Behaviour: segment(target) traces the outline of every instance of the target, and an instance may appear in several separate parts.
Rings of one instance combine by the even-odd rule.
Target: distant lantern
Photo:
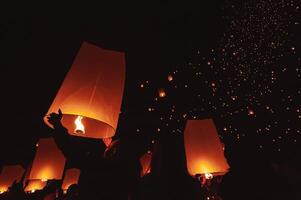
[[[166,96],[166,93],[164,89],[160,88],[158,91],[159,97],[163,98],[164,97]]]
[[[9,190],[8,189],[14,182],[15,181],[20,182],[25,171],[23,167],[19,165],[7,165],[9,166],[4,166],[1,172],[0,177],[0,194],[5,192]]]
[[[166,78],[168,78],[168,81],[173,81],[173,77],[174,76],[170,75]]]
[[[39,145],[36,152],[30,172],[29,176],[29,180],[39,180],[43,182],[47,182],[47,180],[54,180],[52,179],[61,180],[62,178],[66,159],[60,150],[57,146],[53,138],[45,138],[41,139],[40,139],[38,143]]]
[[[222,175],[228,172],[229,166],[224,155],[223,146],[220,140],[216,129],[214,123],[212,119],[206,119],[202,120],[188,120],[186,126],[184,134],[185,151],[186,155],[187,164],[188,172],[193,176],[201,176],[207,179],[211,179],[215,175]]]
[[[75,168],[70,168],[72,169],[67,169],[65,173],[64,178],[62,185],[62,187],[61,187],[64,192],[66,192],[68,189],[70,185],[74,184],[78,184],[78,182],[80,175],[80,170]]]
[[[142,177],[146,175],[151,172],[151,167],[152,153],[150,152],[148,152],[144,154],[140,157],[140,163],[142,167],[140,175]]]
[[[103,49],[85,42],[82,45],[68,73],[47,113],[47,115],[53,112],[58,112],[58,109],[61,109],[63,113],[62,124],[68,129],[70,134],[84,137],[95,138],[105,138],[114,136],[116,130],[119,117],[123,93],[125,77],[125,57],[124,53]],[[45,123],[52,127],[48,122],[46,115],[44,118]]]

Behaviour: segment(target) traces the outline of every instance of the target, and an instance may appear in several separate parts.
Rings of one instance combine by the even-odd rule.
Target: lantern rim
[[[63,126],[68,129],[68,133],[71,135],[75,136],[92,138],[97,139],[109,138],[114,136],[116,131],[114,127],[107,123],[103,121],[82,115],[74,113],[63,113],[63,116],[61,121]],[[87,130],[85,132],[87,133],[83,134],[77,134],[73,132],[74,128],[74,121],[78,116],[82,116],[85,121],[88,125],[86,125]],[[93,127],[97,126],[96,129],[101,129],[105,131],[106,132],[102,134],[100,130],[93,132],[92,133],[90,129],[89,131],[89,125]],[[46,124],[53,129],[54,129],[53,125],[50,124],[47,119],[47,115],[45,115],[43,119]]]

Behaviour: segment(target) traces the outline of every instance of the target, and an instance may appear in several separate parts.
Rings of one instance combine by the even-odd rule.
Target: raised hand
[[[48,122],[55,127],[59,126],[60,124],[61,126],[61,121],[63,114],[61,110],[59,108],[58,113],[53,112],[48,115],[47,118]]]

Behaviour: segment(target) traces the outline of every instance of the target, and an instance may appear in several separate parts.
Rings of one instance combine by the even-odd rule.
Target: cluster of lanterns
[[[60,109],[63,111],[62,124],[69,130],[69,134],[82,137],[102,139],[107,146],[109,146],[115,133],[117,127],[122,99],[125,79],[125,57],[123,53],[103,49],[87,43],[83,43],[77,55],[73,64],[55,98],[47,113],[47,115]],[[223,148],[212,120],[208,119],[205,120],[188,120],[186,126],[184,134],[185,151],[187,160],[187,169],[192,177],[203,176],[207,179],[211,179],[216,175],[223,175],[228,171],[229,167],[223,153]],[[45,185],[47,180],[62,180],[64,172],[65,174],[62,187],[65,191],[71,183],[77,183],[80,172],[78,169],[73,169],[65,170],[65,164],[66,160],[64,156],[58,148],[52,138],[40,139],[37,145],[37,151],[31,167],[28,170],[26,179],[30,182],[25,189],[25,191],[32,192],[42,189]],[[24,172],[19,167],[3,168],[0,177],[0,193],[7,191],[8,186],[16,179],[20,179]],[[140,160],[142,166],[141,177],[151,172],[151,165],[152,153],[149,152],[142,156]],[[167,95],[163,88],[158,90],[159,97],[163,98]],[[44,119],[45,123],[51,127],[46,117]],[[173,77],[169,74],[168,81],[172,81]]]

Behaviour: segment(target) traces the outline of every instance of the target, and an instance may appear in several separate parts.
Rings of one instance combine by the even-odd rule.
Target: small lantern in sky
[[[162,88],[161,87],[158,91],[159,97],[162,98],[166,96],[166,93],[164,89]]]
[[[66,160],[64,156],[60,150],[57,146],[53,138],[44,138],[39,140],[37,149],[30,172],[28,180],[39,180],[43,182],[47,182],[47,180],[51,180],[54,179],[58,180],[62,179],[65,163]]]
[[[188,120],[185,128],[184,137],[185,149],[187,164],[188,172],[193,176],[202,176],[207,179],[212,179],[214,175],[222,175],[228,172],[229,166],[224,155],[223,147],[212,119],[206,119],[202,120]]]
[[[71,168],[73,169],[67,169],[65,173],[64,178],[62,185],[62,189],[65,193],[67,191],[70,185],[74,184],[78,184],[78,182],[80,175],[80,170],[76,168]]]
[[[7,165],[9,166],[4,166],[1,172],[0,177],[0,194],[6,192],[11,185],[12,185],[15,180],[18,182],[20,181],[25,171],[23,167],[19,165]]]
[[[168,77],[168,81],[171,81],[169,82],[173,81],[173,76],[172,75],[168,75],[167,79]]]
[[[54,100],[47,113],[47,115],[53,112],[58,112],[59,108],[63,111],[62,124],[67,128],[69,133],[73,135],[92,138],[106,138],[114,136],[117,127],[123,94],[125,75],[125,57],[124,53],[110,50],[106,50],[85,42],[84,41],[73,63],[60,88]],[[47,116],[45,116],[44,120],[46,124],[52,127],[47,120]]]
[[[151,167],[152,153],[150,152],[148,152],[144,154],[140,157],[140,163],[142,167],[140,175],[142,177],[146,175],[151,172]]]

